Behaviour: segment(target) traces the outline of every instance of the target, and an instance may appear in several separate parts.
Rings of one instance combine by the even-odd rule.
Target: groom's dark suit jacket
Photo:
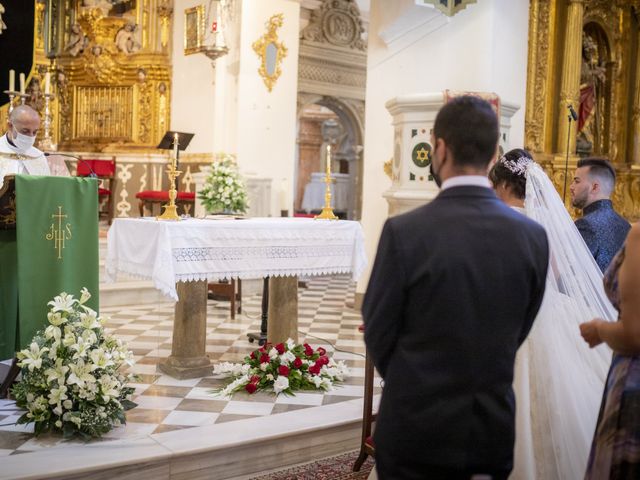
[[[503,204],[489,187],[459,186],[444,190],[429,204],[386,221],[363,305],[367,349],[385,382],[375,433],[376,459],[382,478],[422,478],[420,474],[428,465],[470,469],[480,465],[500,469],[511,469],[513,455],[515,402],[512,387],[515,353],[529,332],[542,300],[548,263],[548,242],[543,227]],[[415,476],[397,474],[401,465],[404,472],[414,471]]]

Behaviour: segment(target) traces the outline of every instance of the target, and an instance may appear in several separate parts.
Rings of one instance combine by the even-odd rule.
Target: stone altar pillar
[[[206,318],[207,296],[207,281],[198,281],[196,282],[180,282],[176,284],[177,293],[180,300],[176,303],[171,356],[158,365],[161,371],[175,378],[182,379],[204,377],[212,374],[212,367],[209,359],[206,355]]]
[[[289,338],[298,343],[298,276],[287,276],[285,277],[271,277],[269,287],[268,327],[267,334],[267,341],[274,344],[284,342]]]

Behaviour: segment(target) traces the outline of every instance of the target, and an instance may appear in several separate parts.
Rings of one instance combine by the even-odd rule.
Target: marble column
[[[563,68],[561,80],[560,98],[559,127],[557,143],[557,151],[563,154],[567,154],[567,138],[569,127],[568,117],[569,113],[568,106],[571,105],[578,112],[580,93],[580,79],[582,60],[582,48],[584,0],[569,0],[563,58]],[[577,122],[572,121],[568,151],[573,154],[576,148]]]
[[[198,281],[196,282],[180,282],[176,284],[179,300],[175,306],[175,313],[171,356],[158,365],[161,371],[175,378],[182,379],[204,377],[212,374],[212,367],[209,359],[206,355],[206,318],[207,296],[207,281]]]
[[[269,297],[268,320],[267,340],[271,343],[277,344],[285,341],[290,338],[297,343],[298,341],[298,291],[297,293],[298,280],[297,276],[289,276],[285,277],[271,277],[269,287]]]

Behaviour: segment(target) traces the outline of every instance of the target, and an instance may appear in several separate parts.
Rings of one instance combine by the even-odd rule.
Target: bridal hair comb
[[[533,160],[527,157],[523,156],[519,157],[515,160],[507,160],[504,156],[500,158],[499,163],[501,163],[509,170],[513,173],[517,175],[524,176],[526,172],[528,166]]]

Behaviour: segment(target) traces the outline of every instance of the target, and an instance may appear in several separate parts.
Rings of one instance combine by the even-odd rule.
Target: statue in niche
[[[601,59],[596,41],[589,34],[584,34],[583,39],[580,94],[580,101],[578,121],[577,153],[581,156],[586,156],[596,153],[601,153],[603,132],[602,101],[605,90],[606,78],[606,67]]]
[[[117,33],[115,39],[116,48],[120,51],[128,55],[129,54],[135,53],[141,49],[141,45],[137,38],[137,26],[132,23],[126,23]]]
[[[82,53],[87,46],[89,42],[89,40],[84,33],[80,25],[78,24],[72,24],[71,30],[68,43],[64,48],[71,56],[75,57]]]
[[[2,16],[5,12],[5,8],[4,7],[0,2],[0,34],[2,34],[3,30],[7,29],[7,25],[5,23],[2,19]]]

